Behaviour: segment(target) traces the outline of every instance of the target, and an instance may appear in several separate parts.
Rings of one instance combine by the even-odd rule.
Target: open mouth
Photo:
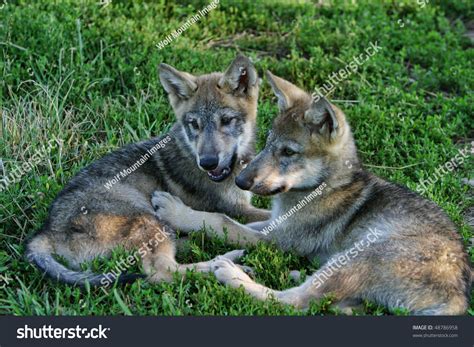
[[[237,155],[235,152],[228,166],[220,167],[217,168],[213,170],[207,171],[208,176],[212,181],[216,182],[220,182],[224,180],[231,175],[232,172],[235,166],[235,164],[237,159]]]
[[[276,195],[283,192],[286,192],[287,190],[286,186],[283,186],[273,189],[264,188],[257,186],[255,188],[251,189],[252,193],[262,196],[269,196]]]
[[[218,182],[222,181],[228,177],[231,173],[231,171],[230,167],[226,167],[220,169],[220,168],[213,170],[207,172],[209,178],[213,181]]]

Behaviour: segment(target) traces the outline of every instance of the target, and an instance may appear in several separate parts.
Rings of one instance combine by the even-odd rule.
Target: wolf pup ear
[[[227,69],[224,74],[218,82],[218,86],[223,89],[228,91],[230,93],[242,94],[243,95],[248,94],[251,88],[258,85],[258,76],[255,68],[249,58],[243,55],[238,55],[233,61]]]
[[[304,100],[308,98],[308,94],[296,86],[282,78],[275,76],[271,72],[267,70],[266,73],[267,78],[275,95],[277,96],[278,100],[278,105],[281,112],[285,111],[294,106],[295,103],[300,100]]]
[[[338,119],[334,110],[332,106],[328,100],[321,96],[318,100],[313,100],[310,108],[305,112],[304,117],[304,121],[315,131],[331,140],[335,138],[338,132],[340,125]]]
[[[161,83],[168,94],[176,96],[182,99],[188,99],[193,95],[197,88],[196,77],[188,73],[179,71],[167,64],[161,63],[159,66],[159,76]]]

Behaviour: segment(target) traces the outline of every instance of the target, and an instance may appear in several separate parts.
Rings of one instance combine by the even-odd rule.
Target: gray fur
[[[139,249],[146,273],[151,281],[171,280],[174,270],[184,274],[186,269],[195,267],[200,271],[209,271],[209,263],[181,265],[174,260],[175,252],[174,231],[158,219],[150,202],[151,193],[158,189],[178,196],[194,208],[205,211],[226,213],[236,217],[240,215],[252,220],[265,219],[268,213],[250,206],[250,193],[239,190],[234,183],[234,178],[241,169],[243,163],[253,157],[258,85],[249,85],[237,95],[218,86],[218,81],[227,78],[225,74],[216,73],[199,76],[181,72],[163,63],[160,67],[160,79],[167,92],[178,120],[168,134],[126,146],[113,152],[94,162],[79,172],[58,195],[51,206],[48,218],[42,229],[28,240],[26,257],[52,278],[68,283],[82,285],[88,280],[92,285],[102,284],[105,276],[69,270],[53,259],[52,254],[64,257],[72,268],[78,269],[80,264],[99,256],[108,256],[114,247],[121,246],[129,250]],[[199,167],[200,143],[203,139],[216,145],[206,149],[219,155],[219,167],[228,167],[229,176],[219,182],[212,181],[208,173]],[[189,114],[197,118],[199,122],[206,125],[206,132],[190,132],[188,118]],[[240,65],[255,73],[254,68],[246,57],[239,56],[231,66],[238,69]],[[229,124],[217,125],[224,117],[235,117]],[[121,177],[120,173],[130,168],[134,168],[130,174]],[[131,276],[123,275],[118,280],[130,280]],[[168,235],[157,241],[156,235]],[[145,158],[141,165],[135,164]]]
[[[404,187],[379,178],[368,172],[361,166],[350,127],[343,112],[327,101],[313,101],[307,93],[281,78],[268,74],[277,97],[285,100],[281,105],[281,114],[276,118],[264,149],[238,176],[236,182],[257,195],[273,195],[272,217],[269,221],[242,225],[225,216],[195,211],[162,194],[154,195],[154,206],[162,210],[164,219],[172,225],[178,223],[181,230],[190,231],[203,221],[215,230],[227,229],[230,238],[245,240],[242,244],[252,244],[258,241],[274,241],[281,249],[294,251],[303,256],[321,259],[322,268],[307,279],[301,286],[281,291],[274,290],[257,283],[227,259],[217,259],[213,266],[216,277],[221,281],[235,287],[243,286],[248,293],[261,300],[273,297],[282,302],[306,309],[311,301],[331,294],[336,302],[346,303],[366,299],[391,308],[402,307],[414,314],[458,315],[466,313],[469,303],[472,271],[468,257],[455,226],[439,206]],[[321,194],[299,208],[294,208],[319,187]],[[178,221],[177,214],[167,213],[172,210],[179,210],[191,217]],[[278,224],[274,222],[291,210],[297,211]],[[275,230],[265,232],[272,223]]]

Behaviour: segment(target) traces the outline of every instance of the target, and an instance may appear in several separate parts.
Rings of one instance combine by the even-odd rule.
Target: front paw
[[[227,258],[223,257],[217,257],[213,262],[211,266],[212,270],[219,282],[229,285],[232,287],[237,288],[245,283],[252,282],[251,278],[237,265]]]
[[[174,196],[167,192],[155,191],[152,195],[151,203],[155,211],[155,215],[161,220],[171,225],[172,227],[181,229],[183,225],[180,225],[182,220],[182,216],[188,214],[192,209],[185,205],[178,197]]]

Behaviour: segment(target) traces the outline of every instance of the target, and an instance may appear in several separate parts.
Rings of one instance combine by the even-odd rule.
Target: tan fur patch
[[[131,217],[117,215],[99,214],[94,215],[80,216],[73,221],[73,225],[92,235],[99,244],[116,244],[120,243],[132,247],[141,245],[142,242],[147,242],[156,236],[162,239],[166,236],[164,226],[159,222],[155,216],[147,214]]]
[[[33,238],[29,245],[29,248],[34,251],[39,253],[43,253],[52,252],[52,248],[53,248],[50,241],[46,235],[42,234],[43,235],[38,235],[37,237]]]
[[[99,214],[94,217],[95,236],[100,242],[107,243],[116,241],[121,238],[123,233],[128,231],[127,230],[130,225],[130,220],[128,217],[112,215],[105,215]]]
[[[166,230],[164,226],[158,221],[156,217],[149,215],[142,215],[134,219],[130,230],[130,234],[128,240],[129,243],[134,246],[139,245],[144,242],[149,242],[154,239],[161,242],[167,238]]]
[[[350,201],[354,201],[358,196],[360,192],[364,189],[364,182],[359,181],[341,190],[337,190],[326,196],[322,196],[319,202],[319,204],[321,211],[332,211],[336,209],[340,206]]]

